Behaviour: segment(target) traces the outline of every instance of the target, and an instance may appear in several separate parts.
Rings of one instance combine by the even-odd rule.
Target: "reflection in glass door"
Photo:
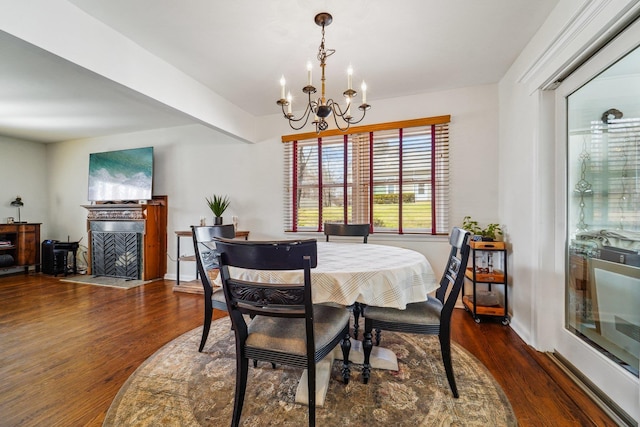
[[[565,327],[637,377],[639,370],[640,346],[640,48],[637,48],[568,97],[567,207],[568,241]]]

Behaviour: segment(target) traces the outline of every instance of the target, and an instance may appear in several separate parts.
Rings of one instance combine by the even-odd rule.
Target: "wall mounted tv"
[[[90,153],[89,166],[88,200],[92,202],[128,202],[152,199],[153,163],[153,147],[140,148],[96,153]]]

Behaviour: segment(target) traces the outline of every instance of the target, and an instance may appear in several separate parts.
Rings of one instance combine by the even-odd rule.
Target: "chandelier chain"
[[[335,53],[335,49],[329,49],[328,52],[325,48],[325,24],[322,24],[322,28],[321,33],[322,34],[321,43],[319,47],[317,58],[320,62],[322,64],[324,64],[327,58]]]

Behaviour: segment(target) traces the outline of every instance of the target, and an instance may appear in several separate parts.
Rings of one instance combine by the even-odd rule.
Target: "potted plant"
[[[222,215],[228,207],[230,203],[228,196],[213,195],[212,198],[206,198],[207,203],[214,215],[214,225],[219,225],[223,224]]]
[[[479,236],[483,241],[496,241],[501,234],[502,236],[502,230],[499,224],[495,223],[489,223],[486,227],[482,228],[477,221],[473,220],[470,216],[465,216],[463,220],[463,228],[471,233],[475,236]]]

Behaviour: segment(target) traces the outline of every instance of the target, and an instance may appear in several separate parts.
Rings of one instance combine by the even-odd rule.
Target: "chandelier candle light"
[[[322,38],[317,57],[320,62],[321,72],[321,97],[317,99],[312,99],[311,95],[315,93],[316,89],[312,84],[312,62],[307,62],[307,85],[301,90],[309,96],[305,111],[301,117],[296,118],[292,112],[292,97],[289,91],[285,98],[286,88],[286,82],[284,76],[280,79],[281,94],[277,104],[281,106],[284,117],[288,120],[291,127],[295,130],[300,130],[307,124],[312,113],[315,117],[311,123],[315,125],[317,134],[327,129],[329,125],[327,119],[331,114],[338,129],[343,132],[349,129],[349,125],[358,123],[364,119],[366,112],[371,106],[366,103],[366,94],[367,86],[363,80],[361,87],[362,93],[362,102],[357,108],[362,111],[362,116],[356,120],[351,115],[351,105],[357,93],[352,87],[353,68],[349,67],[347,74],[348,83],[347,90],[342,93],[346,99],[346,104],[344,112],[339,104],[331,99],[326,99],[325,92],[325,73],[326,59],[335,53],[334,49],[325,49],[325,27],[332,23],[332,16],[328,13],[324,12],[316,15],[314,20],[317,25],[322,27]],[[342,125],[338,122],[340,117]]]

